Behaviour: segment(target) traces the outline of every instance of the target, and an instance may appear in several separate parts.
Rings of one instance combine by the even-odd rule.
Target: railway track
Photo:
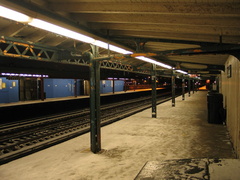
[[[75,111],[57,115],[34,119],[17,122],[9,124],[5,124],[1,126],[0,131],[0,164],[3,164],[49,147],[60,143],[78,136],[83,134],[89,132],[90,128],[90,115],[89,109],[82,109],[84,110]],[[151,107],[151,97],[142,97],[136,99],[105,105],[101,107],[101,126],[109,124],[119,120],[143,110]],[[171,99],[171,93],[165,93],[158,97],[157,104],[167,101]]]

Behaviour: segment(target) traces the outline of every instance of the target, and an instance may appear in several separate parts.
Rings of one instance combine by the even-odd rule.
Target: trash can
[[[208,111],[208,123],[221,124],[222,124],[224,120],[224,116],[223,102],[223,95],[221,93],[213,92],[209,92],[207,95]]]

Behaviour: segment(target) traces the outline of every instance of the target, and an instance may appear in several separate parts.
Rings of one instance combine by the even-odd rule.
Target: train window
[[[3,82],[2,85],[2,89],[5,89],[6,87],[6,83]]]
[[[12,83],[12,87],[16,87],[16,82],[14,80]]]

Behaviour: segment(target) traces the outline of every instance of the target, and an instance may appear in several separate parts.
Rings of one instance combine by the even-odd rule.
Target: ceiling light
[[[189,74],[187,72],[180,70],[175,70],[178,72],[184,74]]]
[[[112,45],[102,41],[96,40],[93,44],[97,46],[105,49],[109,49],[109,50],[123,54],[132,54],[133,52],[125,50],[125,49]]]
[[[137,59],[147,62],[152,63],[157,65],[168,69],[172,69],[172,67],[163,63],[159,62],[149,58],[143,56],[139,56],[135,58],[137,58]]]
[[[132,54],[133,52],[125,50],[125,49],[112,45],[109,45],[109,49],[112,51],[117,52],[123,54]]]
[[[108,43],[102,41],[96,40],[90,37],[70,30],[44,21],[39,19],[32,19],[32,21],[28,23],[29,25],[45,30],[58,34],[71,38],[77,40],[87,43],[95,45],[102,48],[107,49],[109,48],[109,50],[123,54],[131,54],[132,52],[126,50],[110,44],[109,46]]]
[[[169,69],[172,69],[172,67],[163,63],[159,62],[156,62],[156,65]]]
[[[6,8],[2,6],[0,6],[0,16],[8,19],[20,22],[26,22],[26,23],[30,21],[31,19],[30,17],[26,15],[10,9]]]
[[[94,43],[95,39],[91,38],[92,37],[86,36],[84,35],[73,31],[59,26],[55,25],[39,19],[35,19],[35,18],[30,22],[28,23],[29,25],[45,30],[61,35],[77,40],[87,43],[91,43],[90,44]]]
[[[155,64],[157,62],[149,58],[143,56],[139,56],[135,58],[146,62],[147,62]]]

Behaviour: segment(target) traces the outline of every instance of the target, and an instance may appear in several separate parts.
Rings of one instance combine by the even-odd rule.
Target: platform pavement
[[[190,98],[186,95],[184,102],[181,97],[176,98],[176,106],[171,108],[171,100],[157,106],[157,118],[151,118],[151,108],[117,122],[101,128],[102,140],[102,150],[99,154],[94,154],[89,150],[90,144],[90,137],[89,133],[36,153],[0,166],[0,174],[1,180],[28,180],[32,179],[39,180],[61,180],[65,179],[72,180],[131,180],[136,177],[147,162],[159,162],[186,159],[212,159],[217,158],[234,160],[235,156],[227,131],[226,126],[217,124],[209,124],[207,121],[207,91],[199,91],[192,94]],[[233,173],[229,171],[226,173]]]
[[[146,163],[137,176],[134,180],[173,180],[188,179],[193,180],[191,179],[206,180],[240,180],[240,159],[223,159],[219,158],[209,159],[208,158],[196,159],[178,159],[159,161],[150,161]]]
[[[84,98],[88,98],[91,96],[87,95],[82,95],[75,97],[76,96],[61,97],[51,98],[47,98],[43,100],[40,99],[36,100],[31,100],[21,101],[6,103],[0,103],[0,108],[3,107],[13,106],[24,105],[30,104],[43,103],[49,102],[58,101],[72,100]],[[151,91],[151,89],[138,89],[134,90],[130,90],[124,91],[112,92],[100,94],[102,96],[116,95],[118,94],[131,93],[143,91]],[[162,88],[157,88],[157,90],[164,89]]]

